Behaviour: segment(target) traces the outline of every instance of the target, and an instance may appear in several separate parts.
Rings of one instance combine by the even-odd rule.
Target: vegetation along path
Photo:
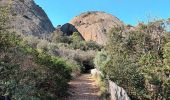
[[[98,85],[95,81],[91,75],[92,74],[83,74],[77,78],[73,80],[69,83],[70,85],[70,98],[69,96],[68,100],[99,100],[100,94],[100,90]]]

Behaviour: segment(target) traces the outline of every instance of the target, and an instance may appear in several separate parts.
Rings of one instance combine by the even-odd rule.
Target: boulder
[[[111,96],[111,100],[130,100],[130,99],[127,94],[125,90],[117,85],[113,82],[109,80],[109,89]]]

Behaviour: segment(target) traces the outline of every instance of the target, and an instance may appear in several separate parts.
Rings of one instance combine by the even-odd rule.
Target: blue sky
[[[154,19],[154,18],[158,19],[163,18],[165,19],[170,18],[170,0],[34,0],[35,2],[43,8],[52,22],[54,26],[61,25],[70,21],[71,19],[80,14],[87,11],[103,11],[111,14],[117,17],[126,24],[136,25],[139,21],[148,22],[148,20]]]

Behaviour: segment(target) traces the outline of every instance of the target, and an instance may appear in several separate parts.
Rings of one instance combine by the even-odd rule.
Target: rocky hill
[[[55,30],[55,29],[52,24],[48,17],[42,8],[35,4],[36,3],[32,0],[0,0],[0,6],[5,5],[10,5],[11,11],[10,23],[11,27],[13,27],[14,30],[25,35],[29,35],[40,36],[46,36]]]
[[[73,31],[77,30],[83,37],[86,41],[92,40],[97,42],[98,43],[103,45],[104,44],[108,41],[107,40],[106,34],[111,28],[119,26],[123,26],[125,24],[117,18],[110,14],[108,14],[104,12],[101,12],[94,11],[90,12],[87,12],[82,14],[78,16],[77,16],[70,21],[68,25],[67,23],[62,30],[69,29],[70,34]]]

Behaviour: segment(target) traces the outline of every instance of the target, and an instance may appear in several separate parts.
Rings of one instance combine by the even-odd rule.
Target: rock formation
[[[76,26],[71,25],[73,24],[67,23],[63,25],[60,27],[61,30],[64,34],[70,36],[68,35],[72,35],[73,32],[78,32],[78,30],[74,27]]]
[[[130,100],[130,99],[125,90],[117,85],[113,82],[109,80],[109,89],[111,96],[111,100]]]
[[[77,16],[70,21],[70,25],[74,26],[77,30],[83,37],[86,41],[92,40],[98,42],[96,43],[102,44],[102,45],[106,43],[107,41],[106,33],[112,28],[115,27],[122,26],[124,25],[123,22],[122,22],[117,18],[110,14],[108,14],[103,12],[91,11],[93,12],[88,12],[84,13],[79,16]]]
[[[127,92],[121,87],[120,87],[112,81],[107,79],[108,82],[106,82],[108,86],[106,87],[109,89],[107,89],[110,94],[110,98],[109,96],[110,99],[108,100],[131,100],[127,94]],[[93,77],[98,80],[100,80],[101,76],[103,77],[103,76],[102,72],[97,69],[92,69],[90,72]],[[103,98],[109,98],[107,96]],[[106,99],[101,99],[104,100]]]
[[[10,5],[11,16],[10,19],[10,24],[13,29],[18,33],[21,33],[25,35],[28,35],[41,36],[39,37],[43,36],[43,37],[48,35],[55,30],[55,29],[52,24],[48,17],[42,8],[35,4],[36,3],[32,0],[0,0],[0,6],[3,5]]]

